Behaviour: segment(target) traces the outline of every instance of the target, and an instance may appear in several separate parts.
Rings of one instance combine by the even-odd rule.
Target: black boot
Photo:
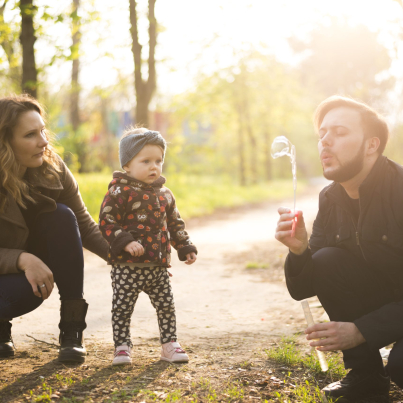
[[[377,370],[371,369],[352,369],[347,375],[346,377],[339,381],[328,385],[323,389],[323,391],[327,397],[338,398],[342,397],[355,402],[362,401],[359,399],[377,397],[379,402],[383,401],[388,398],[390,386],[390,378]],[[340,402],[346,401],[341,398]]]
[[[61,320],[59,325],[60,331],[60,338],[59,336],[60,347],[58,361],[63,362],[76,362],[81,363],[85,361],[85,357],[87,353],[83,341],[83,331],[86,327],[85,317],[88,309],[88,305],[84,299],[77,299],[73,300],[61,300]]]
[[[15,355],[15,349],[12,338],[11,333],[11,329],[12,325],[10,321],[6,319],[0,319],[0,358],[10,357]]]

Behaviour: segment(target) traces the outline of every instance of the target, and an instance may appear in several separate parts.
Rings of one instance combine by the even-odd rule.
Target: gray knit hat
[[[166,146],[166,142],[159,132],[155,131],[147,131],[143,133],[134,133],[127,136],[121,139],[119,147],[119,155],[120,161],[122,168],[129,162],[143,149],[145,145],[149,144],[156,145],[160,146],[163,150],[163,157],[165,157]]]

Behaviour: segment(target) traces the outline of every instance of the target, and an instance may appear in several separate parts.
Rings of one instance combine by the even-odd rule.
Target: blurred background
[[[120,169],[118,159],[118,141],[126,127],[137,124],[160,131],[170,144],[163,172],[168,180],[167,184],[176,194],[182,215],[189,217],[210,213],[216,209],[274,198],[292,197],[291,165],[288,158],[273,160],[270,156],[270,145],[275,136],[284,135],[296,146],[300,192],[310,178],[322,175],[317,152],[317,139],[312,126],[312,115],[317,104],[326,97],[335,94],[350,96],[368,103],[385,115],[390,125],[392,136],[385,155],[403,164],[403,0],[206,0],[202,1],[180,0],[0,0],[0,96],[28,91],[46,106],[48,126],[55,136],[57,150],[75,174],[85,201],[95,220],[113,170]]]

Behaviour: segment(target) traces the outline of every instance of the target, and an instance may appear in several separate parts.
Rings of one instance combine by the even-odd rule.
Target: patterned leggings
[[[174,301],[168,273],[166,267],[139,267],[131,268],[127,266],[113,265],[111,273],[113,292],[112,317],[113,335],[115,346],[126,345],[132,347],[130,328],[131,318],[135,304],[141,291],[144,291],[149,297],[151,302],[157,313],[160,335],[161,344],[177,340],[176,329],[176,319]]]

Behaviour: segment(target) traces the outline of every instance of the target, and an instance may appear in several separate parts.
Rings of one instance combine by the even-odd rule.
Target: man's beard
[[[343,183],[351,179],[357,175],[363,168],[364,162],[364,155],[365,141],[364,139],[362,144],[356,156],[351,160],[345,163],[338,168],[333,171],[326,173],[323,167],[323,174],[326,179],[336,181],[334,182]]]

